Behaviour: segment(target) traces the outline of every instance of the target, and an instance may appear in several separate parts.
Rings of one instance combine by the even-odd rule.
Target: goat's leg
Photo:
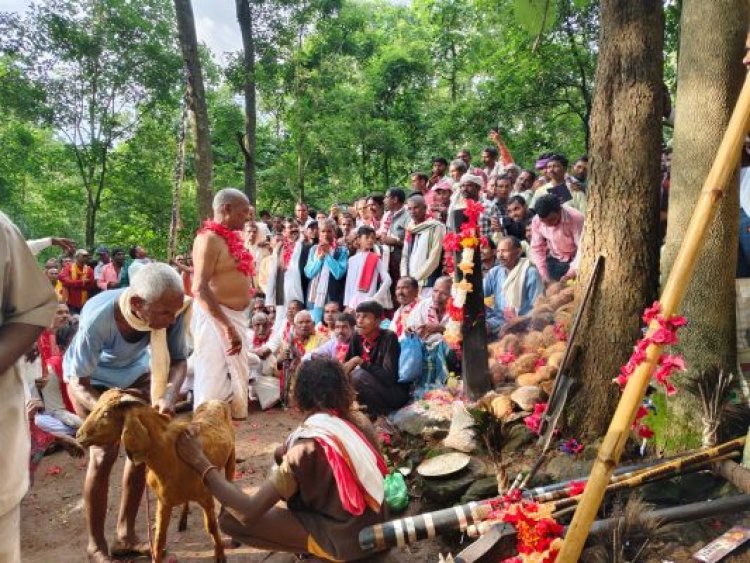
[[[234,447],[233,446],[231,453],[230,453],[224,468],[225,477],[227,481],[233,482],[235,477],[236,463],[236,456]]]
[[[152,547],[152,555],[153,563],[162,563],[165,551],[168,526],[171,518],[172,507],[165,504],[159,499],[157,505],[155,524],[154,543]]]
[[[187,530],[187,522],[189,511],[189,502],[184,503],[180,519],[178,525],[178,531],[183,532]]]
[[[207,532],[212,536],[214,544],[215,561],[218,563],[226,563],[226,558],[224,550],[223,541],[219,529],[213,498],[210,498],[201,503],[204,514],[204,521]]]

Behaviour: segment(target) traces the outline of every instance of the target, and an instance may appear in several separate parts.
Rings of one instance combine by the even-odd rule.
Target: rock
[[[436,479],[434,478],[423,478],[422,491],[424,497],[444,507],[449,506],[457,502],[477,479],[483,477],[483,471],[484,465],[473,458],[465,469],[458,473],[445,478]]]
[[[446,430],[450,427],[452,406],[450,404],[444,405],[439,405],[418,400],[390,415],[389,420],[401,431],[414,436],[421,436],[427,429],[432,432],[436,429],[441,429]]]
[[[529,411],[533,410],[535,404],[542,401],[542,392],[540,388],[535,386],[522,386],[515,390],[510,396],[511,400],[521,408],[521,410]]]
[[[462,504],[470,502],[498,496],[498,486],[497,477],[493,476],[488,476],[477,480],[473,483],[470,486],[461,498],[459,502]]]
[[[508,432],[508,438],[501,448],[501,452],[506,453],[515,452],[534,441],[536,437],[523,423],[512,425]]]
[[[558,455],[549,459],[546,465],[545,472],[551,476],[555,482],[572,479],[577,479],[584,478],[588,475],[593,464],[593,460],[587,460],[575,459],[567,455]]]

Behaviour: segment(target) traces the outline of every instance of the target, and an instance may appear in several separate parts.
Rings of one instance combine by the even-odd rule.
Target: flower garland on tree
[[[230,254],[237,264],[237,270],[249,277],[254,276],[254,266],[252,254],[245,248],[240,232],[232,230],[218,222],[211,220],[206,220],[198,233],[212,232],[222,238],[226,243]]]
[[[679,341],[677,334],[678,329],[686,325],[688,320],[683,316],[671,316],[667,318],[661,314],[661,304],[657,300],[643,312],[642,319],[646,326],[644,336],[636,344],[628,362],[620,368],[620,373],[613,381],[619,385],[621,392],[637,367],[647,360],[647,348],[652,344],[663,346],[677,345]],[[684,359],[681,355],[661,353],[656,363],[657,368],[652,377],[657,384],[663,387],[667,396],[673,396],[677,390],[670,380],[671,376],[677,371],[686,371]],[[649,413],[647,408],[641,404],[638,410],[632,428],[637,431],[639,437],[647,439],[653,437],[654,431],[642,421]],[[657,322],[657,328],[649,335],[648,328],[653,322]]]
[[[447,306],[447,311],[449,318],[444,335],[445,342],[453,348],[459,348],[462,340],[461,329],[464,318],[464,308],[468,294],[474,291],[472,283],[467,279],[473,274],[475,253],[484,238],[479,236],[478,220],[484,209],[483,204],[467,198],[464,213],[466,220],[462,225],[459,232],[448,233],[444,239],[443,247],[446,253],[445,266],[447,273],[453,274],[456,267],[453,253],[461,251],[461,257],[457,268],[461,272],[459,281],[453,284],[451,297]]]

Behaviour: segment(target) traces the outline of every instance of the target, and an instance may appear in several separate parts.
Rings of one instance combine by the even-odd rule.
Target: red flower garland
[[[254,267],[252,254],[244,247],[244,243],[240,234],[238,231],[234,231],[223,225],[213,220],[206,220],[198,233],[212,232],[222,238],[226,243],[230,254],[237,263],[237,270],[249,277],[254,276]]]
[[[657,327],[651,335],[647,334],[636,343],[631,356],[627,363],[620,368],[620,373],[613,381],[619,385],[622,392],[631,375],[635,372],[638,366],[647,360],[647,349],[652,344],[663,346],[678,344],[677,330],[687,324],[685,316],[672,316],[666,319],[661,313],[661,304],[656,300],[652,305],[643,312],[642,319],[648,328],[653,322],[657,322]],[[653,375],[653,380],[663,387],[668,396],[674,395],[677,391],[676,387],[671,383],[670,379],[674,372],[686,370],[684,359],[680,355],[661,354],[657,360],[657,368]],[[641,421],[648,415],[648,410],[642,405],[638,410],[632,427],[641,438],[647,439],[653,437],[654,433],[650,427]]]

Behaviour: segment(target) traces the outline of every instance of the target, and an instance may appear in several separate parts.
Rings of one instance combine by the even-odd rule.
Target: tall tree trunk
[[[187,83],[188,104],[192,117],[195,142],[195,164],[197,184],[197,204],[199,219],[208,218],[211,214],[212,195],[213,191],[212,183],[213,163],[208,115],[202,72],[199,58],[196,32],[191,0],[174,0],[179,39],[183,56]]]
[[[684,0],[682,8],[672,167],[667,230],[662,270],[668,274],[674,261],[703,183],[714,158],[739,93],[745,73],[741,63],[748,22],[748,0]],[[680,351],[684,354],[689,371],[694,372],[710,366],[716,366],[736,373],[735,294],[736,253],[738,234],[738,193],[736,176],[734,186],[728,190],[697,263],[695,273],[683,302],[682,311],[689,319],[689,326],[681,334]],[[675,412],[670,417],[668,446],[677,448],[698,438],[699,426],[695,425],[697,403],[686,393],[679,393],[670,404]]]
[[[171,219],[170,224],[168,244],[168,258],[170,262],[174,259],[176,252],[177,239],[181,228],[181,217],[180,213],[181,201],[181,191],[184,174],[186,126],[187,118],[187,100],[183,98],[183,103],[178,134],[177,153],[175,159],[172,198]]]
[[[581,384],[568,409],[567,432],[573,435],[600,436],[606,431],[616,402],[617,390],[612,381],[629,356],[640,333],[640,313],[656,296],[658,277],[658,230],[662,96],[663,13],[661,0],[634,2],[627,0],[603,0],[601,4],[601,35],[591,119],[591,182],[588,211],[582,245],[578,292],[580,299],[598,254],[605,256],[604,270],[583,317],[577,339],[582,351],[573,370]]]
[[[243,51],[245,114],[245,129],[244,138],[241,144],[244,160],[244,190],[253,206],[256,202],[256,130],[257,118],[255,72],[255,46],[252,11],[249,0],[236,0],[236,9],[238,22],[240,27],[243,46]]]

